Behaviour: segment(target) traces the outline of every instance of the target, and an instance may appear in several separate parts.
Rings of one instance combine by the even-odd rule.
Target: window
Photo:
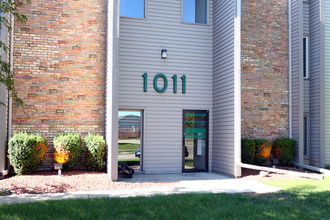
[[[305,78],[309,78],[309,38],[306,36],[304,36],[303,41],[303,77]]]
[[[120,0],[120,16],[130,17],[139,18],[145,18],[145,1],[143,0]]]
[[[309,117],[305,116],[303,122],[303,131],[304,147],[304,156],[308,156],[309,152]]]
[[[183,0],[183,22],[188,23],[194,23],[203,24],[207,24],[207,0]]]

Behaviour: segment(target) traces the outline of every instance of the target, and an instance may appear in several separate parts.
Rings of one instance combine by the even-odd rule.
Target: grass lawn
[[[128,152],[129,153],[136,153],[134,152],[140,149],[140,145],[138,144],[122,143],[118,143],[118,153]]]
[[[140,138],[118,138],[118,140],[140,140]]]
[[[185,158],[185,166],[192,167],[194,167],[193,161],[194,163],[193,158]]]
[[[67,200],[50,201],[20,204],[4,205],[0,206],[0,219],[190,219],[300,219],[330,219],[330,177],[322,181],[318,180],[298,180],[267,182],[267,184],[281,187],[285,189],[283,192],[263,195],[210,194],[189,194],[146,197],[124,198],[110,198]]]
[[[118,161],[118,165],[122,165],[133,166],[140,165],[140,158],[132,158],[128,159],[119,159]]]

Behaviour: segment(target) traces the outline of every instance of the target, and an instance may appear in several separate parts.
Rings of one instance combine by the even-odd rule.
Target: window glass
[[[206,24],[207,22],[207,0],[183,0],[183,22],[190,23]]]
[[[308,37],[305,36],[303,39],[303,76],[304,78],[308,78],[309,76],[309,41]]]
[[[120,0],[120,16],[132,17],[139,18],[144,18],[145,16],[145,1],[143,0]]]

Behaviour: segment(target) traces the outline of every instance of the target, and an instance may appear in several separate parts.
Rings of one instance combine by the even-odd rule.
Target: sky
[[[126,16],[131,17],[144,18],[144,0],[120,0],[120,16]]]
[[[119,117],[129,115],[140,116],[141,114],[141,112],[139,111],[119,111],[118,113]]]

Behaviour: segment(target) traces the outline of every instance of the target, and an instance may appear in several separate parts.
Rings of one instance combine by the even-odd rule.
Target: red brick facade
[[[31,5],[25,7],[22,11],[28,18],[28,22],[23,26],[15,24],[14,49],[14,61],[15,83],[20,96],[25,100],[28,112],[31,112],[33,106],[37,107],[39,113],[32,113],[30,120],[21,109],[14,105],[13,114],[13,132],[26,131],[42,134],[48,141],[50,146],[47,152],[43,167],[50,169],[53,165],[52,140],[55,135],[65,132],[72,132],[80,134],[84,137],[88,132],[104,134],[104,116],[105,108],[104,104],[106,17],[106,0],[63,0],[59,1],[49,0],[33,0]],[[274,139],[278,137],[288,136],[288,26],[287,0],[242,0],[242,7],[242,107],[242,137]]]
[[[280,137],[288,136],[288,129],[289,123],[288,118],[289,112],[288,103],[289,98],[288,85],[289,70],[288,63],[288,4],[287,0],[271,0],[267,1],[261,0],[242,0],[242,36],[242,54],[241,63],[242,67],[241,82],[241,91],[242,137],[255,138],[265,138],[271,140]]]
[[[88,133],[104,133],[104,94],[106,22],[106,1],[100,0],[76,0],[72,1],[68,0],[57,1],[51,0],[33,0],[31,5],[24,8],[21,12],[28,17],[28,22],[23,26],[15,23],[14,50],[14,60],[15,84],[20,96],[25,100],[29,113],[33,105],[38,108],[38,113],[33,113],[29,121],[22,110],[14,106],[13,113],[13,132],[24,131],[37,132],[45,136],[51,146],[54,135],[64,132],[73,132],[84,136]],[[52,145],[47,152],[43,167],[52,166],[53,160]]]

